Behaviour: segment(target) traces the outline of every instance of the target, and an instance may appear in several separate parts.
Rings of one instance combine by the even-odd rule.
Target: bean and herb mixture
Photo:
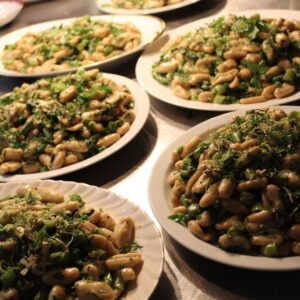
[[[133,110],[134,101],[132,95],[128,89],[103,76],[97,69],[87,71],[81,70],[76,73],[52,78],[41,79],[32,84],[25,83],[11,92],[0,97],[0,174],[17,173],[22,173],[26,174],[54,170],[76,163],[99,153],[119,140],[129,129],[135,118],[135,114]]]
[[[40,32],[32,32],[28,33],[13,44],[6,45],[4,52],[2,56],[2,61],[6,69],[23,73],[34,74],[65,70],[73,67],[84,66],[108,59],[133,49],[139,45],[141,40],[141,35],[139,30],[133,25],[129,23],[119,23],[97,20],[93,20],[91,17],[87,16],[75,20],[72,24],[56,26]]]
[[[139,251],[141,247],[134,240],[134,221],[129,217],[123,217],[116,221],[107,213],[102,210],[95,210],[86,206],[80,195],[73,194],[66,197],[62,194],[43,188],[35,188],[28,186],[21,186],[17,191],[16,195],[4,197],[0,201],[0,299],[68,300],[75,299],[81,300],[102,299],[110,300],[119,298],[126,289],[127,282],[135,279],[138,271],[142,264],[142,257]]]
[[[115,8],[134,9],[149,9],[158,8],[178,3],[179,3],[185,0],[112,0],[113,7]]]
[[[300,112],[293,111],[288,115],[279,108],[270,108],[266,110],[255,110],[247,112],[244,116],[238,116],[223,127],[212,133],[203,141],[197,136],[173,152],[172,159],[176,170],[169,175],[168,182],[172,188],[171,195],[171,202],[174,208],[174,213],[169,218],[189,228],[192,233],[203,241],[215,244],[226,250],[256,255],[260,253],[265,256],[278,257],[300,255]]]
[[[219,104],[239,103],[243,104],[263,102],[276,98],[280,99],[291,95],[299,90],[300,84],[300,21],[296,20],[276,19],[264,19],[257,15],[248,17],[230,15],[229,17],[220,17],[204,28],[200,28],[193,32],[189,32],[170,41],[163,47],[160,59],[153,64],[152,72],[154,79],[165,85],[170,85],[175,95],[184,99]]]

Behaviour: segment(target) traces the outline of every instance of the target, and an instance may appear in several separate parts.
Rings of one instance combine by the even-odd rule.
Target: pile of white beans
[[[103,21],[94,21],[86,17],[74,21],[72,25],[66,25],[56,26],[40,32],[30,32],[21,38],[12,45],[7,45],[1,59],[6,69],[23,73],[36,74],[66,70],[74,67],[90,65],[110,58],[131,50],[135,48],[140,44],[141,38],[141,33],[132,23],[118,23]],[[80,30],[85,33],[80,34]],[[93,46],[88,45],[93,44]]]
[[[11,103],[0,106],[2,116],[0,122],[2,127],[9,127],[1,134],[5,146],[1,148],[0,167],[0,174],[21,173],[26,174],[57,169],[77,163],[90,156],[90,147],[87,142],[91,138],[99,136],[95,146],[101,151],[115,143],[129,130],[135,118],[135,113],[132,108],[128,107],[128,103],[133,104],[133,97],[126,87],[102,76],[98,69],[93,69],[88,71],[81,71],[75,74],[64,75],[55,79],[42,79],[32,84],[24,84],[13,91],[0,97],[0,102],[11,97],[17,97]],[[105,85],[112,91],[106,95],[96,94],[91,96],[88,100],[87,107],[78,106],[76,112],[71,115],[67,107],[78,100],[80,94],[76,85],[84,83],[90,88]],[[106,133],[106,124],[110,121],[117,121],[121,122],[119,127],[113,133]],[[58,93],[50,90],[52,82],[56,83],[64,83],[65,89]],[[51,123],[48,116],[58,108],[62,112],[55,123]],[[52,139],[47,141],[41,151],[38,150],[45,137],[44,128],[52,134]],[[19,136],[20,145],[14,145],[12,136]],[[34,111],[30,112],[28,108],[29,101],[35,106]],[[30,130],[24,134],[24,128],[31,124]],[[22,115],[24,125],[18,123]],[[41,119],[36,113],[44,115]]]
[[[149,9],[158,8],[178,3],[179,3],[185,0],[145,0],[141,1],[131,0],[113,0],[112,3],[115,8],[134,9]]]
[[[22,250],[29,253],[33,248],[32,243],[36,241],[29,238],[34,235],[32,231],[37,224],[45,222],[55,222],[59,220],[57,216],[64,214],[70,214],[74,216],[81,214],[86,216],[79,225],[83,235],[91,235],[88,253],[101,250],[106,251],[102,262],[89,256],[80,258],[83,263],[82,269],[72,265],[72,261],[67,265],[57,266],[48,265],[52,249],[46,239],[43,240],[40,252],[36,253],[36,257],[29,266],[26,274],[21,274],[19,270],[17,276],[28,280],[31,278],[33,284],[37,284],[39,278],[41,283],[33,288],[49,290],[47,300],[60,300],[75,299],[79,300],[96,299],[117,299],[124,290],[113,288],[107,283],[102,280],[107,271],[116,275],[125,285],[136,278],[136,269],[142,266],[142,257],[140,252],[136,251],[124,253],[118,253],[121,247],[128,245],[134,241],[134,221],[129,217],[121,217],[117,222],[107,213],[101,210],[94,211],[74,200],[65,198],[63,194],[44,188],[34,188],[30,186],[21,186],[17,191],[17,195],[8,197],[8,199],[0,201],[0,224],[7,227],[15,224],[14,219],[23,217],[27,220],[24,227],[19,227],[7,234],[2,234],[0,244],[1,250],[8,254],[13,253],[14,249],[19,249],[22,242]],[[24,296],[17,287],[0,291],[0,299],[18,300]],[[30,259],[24,256],[18,261],[12,259],[18,268],[29,264],[25,262]],[[66,229],[70,226],[79,226],[74,223],[80,220],[78,216],[73,218],[65,218],[69,224],[65,224]],[[36,200],[32,203],[25,199],[32,196]],[[72,243],[72,238],[65,249],[66,252]]]
[[[242,18],[232,15],[224,19],[224,30],[214,28],[213,22],[205,28],[201,28],[170,40],[162,49],[160,59],[153,64],[153,77],[163,83],[171,86],[173,93],[180,98],[190,100],[220,104],[220,96],[227,97],[222,104],[227,104],[237,102],[244,104],[264,102],[275,98],[280,99],[291,95],[297,91],[297,86],[295,82],[295,75],[300,66],[300,49],[295,45],[300,43],[300,24],[299,20],[273,19],[259,19],[270,27],[268,31],[259,30],[254,38],[234,30],[234,26]],[[281,77],[278,82],[273,81],[273,77]],[[256,14],[248,19],[259,18]],[[262,64],[265,66],[260,70],[256,71]],[[196,58],[189,57],[191,52]],[[221,93],[220,88],[227,88]],[[255,77],[256,84],[252,83]],[[223,39],[228,40],[225,44]],[[294,76],[289,76],[292,72]]]
[[[174,209],[171,219],[186,217],[183,225],[187,225],[191,233],[206,242],[217,244],[223,249],[257,255],[259,251],[266,256],[280,256],[300,255],[300,221],[297,203],[297,196],[300,190],[300,167],[299,138],[298,145],[287,144],[281,145],[284,154],[279,150],[277,156],[271,157],[268,153],[274,153],[282,141],[281,139],[276,143],[267,136],[275,130],[281,130],[285,136],[294,136],[299,132],[300,120],[300,115],[295,112],[288,115],[279,108],[270,108],[269,110],[256,112],[257,119],[254,112],[238,118],[236,124],[235,119],[211,135],[211,139],[203,140],[197,135],[173,152],[172,161],[175,168],[169,175],[168,182],[171,188],[170,200]],[[255,125],[256,132],[263,132],[264,139],[255,137],[255,132],[251,130],[250,135],[243,136],[241,142],[229,142],[233,135],[239,136],[239,131],[245,130],[246,122],[255,122],[262,116],[262,120]],[[228,175],[223,175],[225,169],[216,168],[217,157],[226,157],[226,154],[231,155],[232,163]],[[194,164],[194,169],[187,178],[182,172],[185,164],[195,153],[199,153],[199,159]],[[256,165],[260,155],[269,159],[269,169],[265,169],[262,164]],[[226,134],[232,135],[227,141],[223,140]],[[273,146],[264,144],[274,142]],[[247,177],[250,171],[254,175]],[[206,143],[207,147],[199,150]],[[217,137],[212,136],[217,133]]]

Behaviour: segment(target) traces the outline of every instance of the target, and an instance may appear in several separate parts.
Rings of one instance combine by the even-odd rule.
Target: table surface
[[[299,285],[298,280],[300,272],[263,272],[238,269],[219,264],[199,256],[185,249],[164,232],[162,232],[165,249],[164,269],[159,282],[150,299],[181,299],[185,300],[202,299],[299,299]],[[59,178],[58,179],[77,181],[107,188],[131,200],[147,211],[153,220],[157,223],[153,215],[148,201],[147,190],[148,180],[153,166],[159,154],[169,143],[192,126],[219,114],[210,112],[200,112],[194,117],[188,117],[186,111],[151,98],[151,112],[144,127],[137,137],[121,150],[103,161],[85,169]],[[219,13],[250,9],[272,8],[300,10],[300,0],[203,0],[191,6],[159,16],[167,23],[167,31],[188,22]],[[89,14],[94,15],[100,14],[96,7],[94,0],[49,0],[49,1],[27,4],[18,17],[10,24],[0,30],[0,36],[16,29],[33,24],[54,19],[73,17]],[[123,75],[133,79],[136,60],[136,58],[110,72]],[[24,81],[20,79],[5,78],[0,76],[0,94],[8,91]]]

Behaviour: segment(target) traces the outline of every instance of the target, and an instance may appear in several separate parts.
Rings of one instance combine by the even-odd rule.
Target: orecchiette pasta
[[[143,262],[142,256],[139,250],[140,246],[134,241],[134,222],[129,216],[115,221],[109,214],[102,211],[86,207],[80,195],[74,194],[67,197],[56,191],[51,191],[44,188],[36,188],[29,186],[22,186],[17,190],[17,194],[0,200],[0,219],[1,237],[0,246],[1,250],[0,273],[1,299],[42,299],[56,300],[77,299],[81,300],[96,299],[119,299],[126,288],[127,282],[135,280],[137,273]],[[110,219],[109,223],[105,219]]]
[[[171,188],[170,200],[174,208],[174,213],[169,217],[182,225],[186,225],[193,234],[204,241],[218,245],[226,250],[255,254],[277,257],[295,255],[299,255],[300,223],[299,196],[300,192],[300,113],[295,111],[287,115],[281,108],[271,108],[264,110],[255,110],[247,112],[244,116],[234,117],[232,121],[213,133],[205,140],[195,137],[179,148],[171,155],[175,170],[169,175],[168,182]]]
[[[97,20],[93,20],[93,18],[87,16],[76,20],[72,24],[56,26],[41,32],[36,32],[28,33],[13,44],[6,45],[3,55],[1,59],[6,69],[31,74],[36,74],[64,70],[74,67],[89,65],[118,55],[135,48],[140,44],[141,38],[140,31],[133,25],[129,23],[119,23]],[[69,87],[68,91],[61,95],[61,102],[67,102],[76,96],[74,87]]]
[[[97,70],[85,71],[81,70],[76,73],[53,78],[42,79],[32,84],[24,84],[20,87],[15,88],[12,92],[0,97],[0,137],[1,141],[0,150],[0,174],[19,173],[26,174],[58,169],[76,163],[100,152],[118,141],[129,129],[136,115],[132,109],[134,104],[133,97],[126,87],[119,85],[104,76]],[[96,106],[92,103],[98,102]]]
[[[200,28],[193,32],[189,32],[167,43],[162,49],[162,53],[159,60],[154,63],[152,69],[152,76],[160,83],[171,86],[174,94],[183,99],[220,104],[228,104],[237,102],[244,104],[263,102],[276,98],[280,99],[291,95],[298,90],[300,74],[300,22],[296,20],[288,20],[280,19],[280,23],[273,19],[263,19],[258,15],[247,17],[230,15],[215,20],[205,28]]]

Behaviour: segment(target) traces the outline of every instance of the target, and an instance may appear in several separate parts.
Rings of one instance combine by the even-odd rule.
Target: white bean
[[[76,292],[78,296],[78,300],[88,300],[103,299],[110,300],[115,299],[116,294],[115,293],[115,292],[109,285],[104,282],[98,281],[90,281],[80,280],[75,283],[75,286]]]
[[[125,267],[134,268],[134,267],[142,262],[142,257],[140,253],[136,252],[129,252],[131,253],[121,254],[115,255],[107,259],[105,262],[106,267],[111,270],[119,270]]]
[[[239,102],[242,104],[247,104],[254,103],[265,102],[267,99],[262,95],[258,96],[254,96],[245,98],[241,98]]]
[[[70,101],[74,99],[77,95],[77,90],[75,86],[69,86],[68,88],[61,92],[59,96],[59,100],[61,103],[65,103]]]
[[[94,234],[94,235],[91,241],[91,246],[94,248],[98,248],[102,249],[106,251],[109,256],[114,255],[118,253],[117,249],[114,246],[111,241],[110,241],[104,236],[98,234]]]
[[[76,201],[68,201],[70,202],[65,202],[57,204],[50,209],[51,211],[58,212],[64,212],[68,211],[73,212],[79,209],[80,203]]]
[[[134,238],[134,221],[129,217],[124,217],[120,219],[119,219],[115,226],[113,236],[117,246],[119,248],[132,242]]]
[[[42,279],[44,283],[50,286],[56,285],[65,286],[69,285],[77,280],[80,276],[80,272],[78,268],[68,268],[64,269],[58,269],[49,271],[43,275]],[[62,276],[57,276],[60,272]]]
[[[125,133],[129,131],[130,127],[130,126],[129,122],[124,122],[121,127],[118,128],[116,132],[116,133],[120,134],[120,136],[124,135]]]
[[[159,65],[156,68],[155,66],[155,71],[162,74],[166,74],[172,72],[174,72],[178,67],[178,62],[175,60],[173,60],[169,62],[164,62]]]
[[[66,153],[66,151],[65,151],[61,150],[63,151],[58,151],[55,155],[50,169],[53,170],[54,170],[58,169],[62,167],[65,161]]]
[[[185,89],[180,85],[176,85],[173,89],[173,92],[177,97],[185,99],[189,99],[190,98],[190,94],[189,90]]]
[[[64,288],[58,285],[54,285],[56,286],[53,286],[48,296],[48,300],[66,300],[67,298],[66,292]]]
[[[198,73],[190,75],[189,82],[189,84],[194,85],[195,85],[204,81],[208,81],[210,80],[210,76],[209,74],[201,73]]]
[[[0,173],[1,175],[9,173],[12,173],[18,171],[21,167],[21,163],[19,162],[15,162],[11,161],[9,162],[5,162],[0,165]]]
[[[110,146],[119,140],[121,137],[119,133],[114,133],[107,135],[99,139],[98,143],[97,141],[97,146],[103,146],[108,147]]]
[[[134,280],[136,276],[134,270],[131,268],[123,268],[121,271],[121,276],[124,281],[129,281]]]
[[[12,148],[4,148],[2,151],[2,158],[3,162],[8,161],[20,161],[22,157],[23,153],[23,151],[22,149]]]
[[[277,98],[281,98],[286,97],[292,94],[295,90],[295,86],[290,84],[284,83],[283,83],[281,87],[276,88],[274,92],[274,96]]]
[[[40,162],[37,161],[33,163],[26,163],[22,166],[22,170],[24,174],[36,173],[40,171],[41,166]]]

